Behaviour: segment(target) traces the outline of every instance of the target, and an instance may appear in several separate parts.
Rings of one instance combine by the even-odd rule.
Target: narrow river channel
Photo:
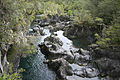
[[[22,73],[23,77],[22,79],[25,80],[56,80],[56,74],[48,68],[47,64],[44,64],[43,61],[45,61],[45,57],[44,56],[41,52],[38,46],[37,48],[37,52],[36,53],[31,55],[32,56],[28,56],[25,58],[22,57],[20,63],[20,68],[26,69],[24,70],[26,71]],[[37,45],[43,42],[46,37],[51,35],[50,34],[50,33],[48,29],[44,29],[44,31],[45,35],[43,36],[37,36],[37,40],[38,39],[36,43],[36,45]]]
[[[46,61],[45,56],[41,51],[40,49],[37,45],[43,43],[45,38],[49,37],[52,33],[51,33],[50,33],[49,29],[45,28],[41,28],[43,29],[43,33],[46,34],[42,36],[42,35],[35,36],[37,37],[37,41],[34,43],[36,44],[37,48],[37,52],[31,55],[24,58],[25,57],[21,57],[20,66],[20,68],[26,69],[24,70],[26,71],[22,73],[22,79],[25,80],[56,80],[56,73],[53,71],[49,69],[47,64],[44,64],[44,61]],[[70,49],[72,48],[74,49],[78,49],[74,47],[71,46],[74,46],[72,41],[67,38],[68,37],[63,36],[63,32],[65,31],[60,30],[58,31],[53,33],[54,34],[56,34],[59,39],[63,42],[63,44],[62,48],[70,53]],[[67,79],[70,80],[99,80],[99,78],[98,77],[88,78],[81,77],[74,75],[70,76],[67,76]],[[79,69],[77,70],[82,69],[86,67],[86,70],[88,69],[89,70],[89,68],[87,68],[87,66],[80,66],[76,64],[70,64],[70,65],[72,68],[74,70]],[[89,56],[85,56],[88,57],[89,59]],[[68,54],[71,55],[73,54]]]

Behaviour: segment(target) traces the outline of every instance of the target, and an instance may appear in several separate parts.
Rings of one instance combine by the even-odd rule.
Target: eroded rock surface
[[[95,48],[94,50],[93,48],[92,55],[92,59],[94,66],[95,68],[96,66],[96,70],[97,68],[101,76],[107,76],[112,77],[109,79],[114,80],[119,80],[120,74],[119,76],[120,70],[120,62],[119,58],[120,60],[120,56],[119,52],[113,52],[109,50],[107,51],[103,49],[99,49]]]
[[[39,47],[40,47],[42,52],[45,56],[48,59],[43,63],[47,63],[50,68],[55,71],[57,75],[57,79],[60,80],[69,80],[68,77],[69,75],[69,77],[75,75],[79,77],[79,79],[87,77],[85,78],[93,78],[97,76],[98,74],[97,70],[91,66],[90,67],[90,63],[89,63],[91,59],[90,56],[90,52],[81,48],[76,48],[72,45],[72,41],[63,36],[63,31],[58,31],[53,34],[52,34],[44,40],[44,43],[40,44],[39,43]]]

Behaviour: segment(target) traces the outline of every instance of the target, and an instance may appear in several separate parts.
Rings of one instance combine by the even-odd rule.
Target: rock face
[[[93,25],[84,24],[78,25],[76,24],[72,24],[72,26],[66,29],[65,28],[64,36],[65,36],[72,40],[78,39],[81,40],[86,40],[81,43],[85,43],[84,42],[86,43],[86,41],[88,45],[89,43],[89,45],[95,43],[96,39],[94,35],[96,33],[100,33],[101,32],[99,28],[97,28]],[[86,48],[88,46],[87,44]]]
[[[65,22],[70,21],[70,20],[69,16],[65,16],[61,15],[61,16],[56,15],[50,16],[52,15],[48,15],[48,17],[44,19],[40,20],[40,19],[35,20],[34,22],[40,26],[43,27],[53,24],[55,24],[59,22],[60,23],[61,22]]]
[[[120,77],[120,73],[119,75],[120,71],[120,56],[119,52],[114,52],[110,50],[107,50],[107,51],[103,49],[99,49],[95,48],[94,50],[93,48],[92,54],[94,66],[99,70],[101,76],[108,76],[112,78],[113,78],[113,80]]]
[[[40,28],[43,27],[45,28],[46,26],[50,29],[51,35],[46,38],[45,38],[43,43],[38,45],[40,47],[41,51],[45,56],[47,60],[43,62],[47,64],[48,64],[49,68],[56,72],[57,76],[57,80],[69,80],[70,77],[75,79],[76,80],[81,80],[81,78],[89,78],[86,80],[89,80],[96,77],[98,75],[98,71],[94,68],[92,67],[90,61],[91,63],[91,59],[90,54],[92,53],[88,51],[81,48],[75,48],[72,43],[73,42],[66,37],[64,36],[63,35],[64,32],[64,35],[68,36],[69,31],[73,31],[69,34],[75,34],[79,32],[79,30],[78,29],[74,30],[71,28],[73,28],[72,21],[70,21],[69,17],[63,16],[56,16],[58,15],[52,16],[48,15],[49,17],[43,20],[38,20],[36,21]],[[78,36],[83,34],[79,33]],[[77,78],[72,77],[74,76],[77,76]],[[82,33],[82,28],[80,30]],[[73,36],[74,39],[74,35]],[[70,29],[72,30],[69,30]],[[76,38],[76,35],[75,36]]]
[[[9,64],[7,60],[7,52],[10,47],[10,44],[6,44],[2,43],[0,45],[0,72],[3,73],[3,71],[7,71],[8,67],[8,63]]]
[[[67,16],[65,16],[61,15],[63,16],[53,15],[54,16],[48,15],[48,17],[44,19],[41,20],[39,19],[34,20],[33,23],[34,24],[31,29],[29,29],[30,32],[28,33],[32,33],[34,35],[39,35],[39,34],[43,35],[44,33],[43,32],[43,28],[48,27],[50,28],[50,31],[51,33],[59,30],[65,30],[70,27],[72,26],[72,22],[71,22],[69,17]]]
[[[48,37],[43,41],[45,42],[39,45],[39,46],[41,50],[41,51],[45,56],[47,60],[43,63],[47,63],[50,68],[56,72],[57,76],[57,80],[70,80],[66,78],[69,76],[71,76],[75,75],[79,77],[79,79],[82,77],[92,78],[97,76],[98,74],[96,70],[94,69],[96,68],[91,68],[93,67],[89,65],[90,57],[90,52],[86,50],[82,49],[76,48],[73,47],[72,42],[71,44],[69,43],[68,44],[63,41],[64,39],[63,35],[60,35],[59,32],[57,33],[55,35],[55,33]],[[59,35],[61,38],[60,40]],[[67,47],[67,48],[65,47],[66,45]],[[66,42],[70,42],[68,41],[67,41]],[[62,38],[63,40],[61,40]]]
[[[71,76],[73,73],[72,68],[66,60],[62,58],[57,58],[59,59],[49,60],[45,61],[45,63],[47,63],[50,68],[56,72],[57,76],[57,80],[65,80],[67,75]]]
[[[120,56],[119,52],[106,51],[101,49],[97,49],[98,45],[95,44],[90,47],[90,51],[85,50],[81,48],[76,48],[72,45],[72,41],[71,41],[68,39],[84,38],[90,43],[93,43],[95,40],[94,36],[93,38],[94,31],[95,33],[94,28],[86,27],[89,25],[83,26],[73,25],[69,18],[64,16],[60,16],[60,17],[56,15],[54,16],[50,16],[49,14],[49,18],[43,19],[45,20],[41,20],[35,21],[38,23],[40,27],[44,27],[46,26],[50,29],[51,35],[44,39],[44,42],[41,44],[39,44],[41,51],[45,56],[47,60],[43,62],[47,64],[48,64],[49,68],[50,68],[56,72],[57,76],[57,80],[84,80],[83,78],[87,78],[85,80],[91,80],[91,79],[95,80],[99,80],[97,76],[101,76],[103,77],[110,76],[105,79],[107,80],[119,80],[120,74]],[[63,30],[64,32],[64,36],[62,35],[60,30]],[[64,37],[67,36],[68,38]]]
[[[94,33],[95,31],[92,30],[86,26],[82,26],[74,25],[71,27],[66,29],[65,33],[63,34],[70,39],[79,39],[84,38],[88,44],[90,44],[94,42],[95,42]],[[73,32],[74,32],[74,33],[73,34]]]

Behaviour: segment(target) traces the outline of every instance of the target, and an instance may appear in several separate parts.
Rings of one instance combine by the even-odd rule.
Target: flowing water
[[[41,52],[39,48],[40,47],[37,47],[37,51],[36,53],[31,55],[32,56],[28,56],[25,58],[22,57],[20,63],[20,68],[22,68],[26,70],[26,71],[22,73],[22,77],[23,75],[22,79],[25,80],[56,80],[56,76],[55,72],[51,71],[48,67],[47,64],[42,63],[45,61],[45,57],[44,56]],[[60,31],[62,30],[55,32],[53,33],[58,35],[56,36],[63,42],[63,46],[62,47],[67,51],[68,51],[69,54],[70,52],[69,52],[72,47],[73,48],[75,48],[70,46],[73,46],[74,42],[74,41],[69,40],[67,37],[63,36],[64,31]],[[43,43],[45,38],[51,35],[52,34],[48,31],[50,30],[46,28],[46,30],[44,27],[43,32],[45,35],[43,36],[39,35],[41,36],[37,36],[37,41],[34,43],[37,45]],[[84,78],[74,75],[70,76],[67,76],[67,79],[70,80],[99,80],[99,78],[98,77],[90,78]],[[75,64],[71,64],[71,68],[72,66],[74,70],[74,68],[76,69],[80,69],[84,67],[85,66],[79,66]],[[71,55],[73,54],[70,54],[70,56]]]
[[[22,79],[25,80],[56,80],[56,74],[48,68],[47,64],[44,64],[43,61],[45,61],[45,57],[44,56],[41,52],[39,48],[38,46],[37,51],[36,53],[31,55],[32,56],[28,56],[25,58],[22,57],[20,61],[20,68],[26,69],[24,70],[26,71],[22,73],[22,77],[23,75]],[[43,42],[46,37],[50,35],[49,30],[48,29],[44,29],[45,36],[37,36],[38,38],[37,42],[35,44],[37,45]]]

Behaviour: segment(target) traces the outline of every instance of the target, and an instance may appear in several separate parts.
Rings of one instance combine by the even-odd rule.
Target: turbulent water
[[[26,71],[22,73],[22,79],[25,80],[56,80],[56,76],[55,72],[51,71],[48,67],[47,64],[42,63],[45,61],[45,57],[44,56],[41,52],[38,46],[37,48],[37,52],[34,54],[30,56],[28,56],[25,58],[22,57],[20,63],[20,68],[22,68],[26,70]],[[73,46],[73,42],[67,38],[68,37],[63,36],[63,32],[65,31],[60,31],[62,30],[55,32],[53,33],[58,35],[57,36],[63,43],[62,49],[63,48],[70,53],[69,50],[70,52],[70,48],[75,48],[70,46]],[[37,36],[37,41],[34,43],[37,45],[43,43],[45,38],[51,35],[52,34],[48,31],[50,30],[46,28],[46,30],[44,27],[43,32],[45,35],[43,36],[39,35],[41,36]],[[85,78],[79,77],[75,75],[71,75],[73,76],[67,76],[67,79],[70,80],[99,80],[99,78],[98,77],[90,78]],[[78,64],[71,64],[70,66],[76,69],[80,69],[84,67],[83,65],[82,67],[77,65]],[[72,55],[71,53],[70,55]]]
[[[28,56],[25,58],[21,58],[20,64],[20,68],[26,69],[24,70],[26,71],[22,73],[22,79],[25,80],[56,80],[56,74],[48,68],[47,64],[44,64],[43,61],[45,61],[45,57],[44,56],[41,52],[39,48],[36,49],[38,49],[36,54],[30,55],[32,56]],[[50,35],[49,30],[48,29],[44,29],[45,36],[38,36],[38,41],[37,39],[36,45],[37,45],[43,42],[46,37]]]

